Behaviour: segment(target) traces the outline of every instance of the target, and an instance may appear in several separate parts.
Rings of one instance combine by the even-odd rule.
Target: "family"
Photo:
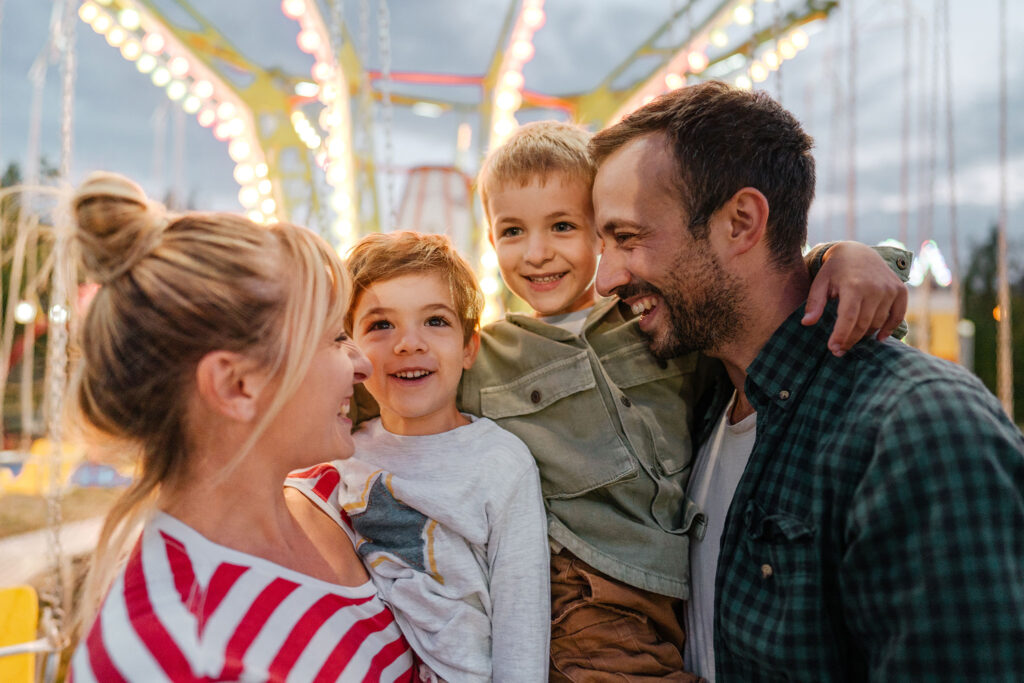
[[[1024,677],[1024,436],[971,373],[901,344],[909,253],[840,241],[803,252],[816,180],[811,141],[794,118],[768,95],[711,82],[670,91],[593,137],[572,124],[528,123],[485,160],[477,184],[504,283],[532,310],[481,326],[483,298],[471,268],[443,236],[401,232],[366,236],[342,259],[313,232],[284,222],[265,227],[226,213],[169,214],[122,175],[94,173],[79,187],[73,203],[82,268],[101,287],[81,326],[75,402],[88,430],[138,451],[137,479],[108,515],[84,590],[69,677],[74,681],[760,681],[1017,681]]]

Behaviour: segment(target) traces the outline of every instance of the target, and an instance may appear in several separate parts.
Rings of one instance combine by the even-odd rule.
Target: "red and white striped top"
[[[394,617],[377,596],[372,582],[351,588],[322,581],[254,556],[218,545],[171,516],[159,513],[146,527],[125,568],[112,587],[93,626],[72,657],[70,679],[76,683],[130,681],[414,681],[414,655],[394,622]],[[331,494],[311,487],[295,487],[309,495]]]

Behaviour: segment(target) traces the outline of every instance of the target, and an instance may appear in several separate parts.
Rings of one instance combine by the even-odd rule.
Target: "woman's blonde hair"
[[[398,231],[390,233],[375,233],[362,238],[349,253],[347,264],[353,285],[352,305],[346,317],[346,328],[352,332],[354,310],[362,294],[374,283],[409,274],[429,272],[437,274],[447,284],[464,333],[464,342],[468,342],[479,326],[484,300],[475,275],[467,262],[459,254],[446,236],[437,234],[427,234],[410,231]]]
[[[87,276],[101,284],[81,327],[81,361],[74,378],[74,394],[84,423],[106,436],[137,447],[141,457],[136,479],[107,515],[87,582],[78,625],[89,625],[132,534],[164,486],[181,483],[190,448],[187,409],[198,361],[212,350],[239,352],[268,370],[280,382],[276,395],[233,464],[241,459],[302,380],[319,345],[342,329],[351,291],[343,264],[330,246],[311,231],[285,222],[266,227],[229,213],[166,214],[163,207],[148,200],[139,186],[117,174],[95,173],[85,180],[73,199],[81,264]]]

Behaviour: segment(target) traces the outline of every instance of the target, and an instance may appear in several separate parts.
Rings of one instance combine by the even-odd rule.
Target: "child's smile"
[[[428,272],[415,272],[372,283],[357,299],[353,321],[353,337],[374,365],[374,373],[365,385],[379,404],[384,427],[392,433],[407,435],[435,434],[453,429],[467,422],[456,407],[455,398],[463,369],[470,367],[475,357],[477,342],[475,336],[467,342],[449,289],[439,274]]]
[[[487,201],[492,222],[491,239],[496,251],[502,276],[507,286],[542,316],[560,315],[593,306],[597,298],[593,282],[601,246],[594,228],[589,185],[584,182],[557,173],[545,178],[535,178],[528,184],[508,183],[491,191]]]

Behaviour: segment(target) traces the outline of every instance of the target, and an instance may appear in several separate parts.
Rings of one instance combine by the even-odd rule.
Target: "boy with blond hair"
[[[347,264],[353,280],[353,299],[345,325],[375,369],[364,385],[380,407],[380,417],[366,422],[354,434],[355,456],[333,464],[340,478],[337,500],[325,501],[327,509],[346,517],[357,534],[357,551],[367,566],[382,598],[392,607],[401,630],[424,664],[421,680],[470,681],[541,681],[548,670],[549,617],[548,555],[545,516],[536,466],[523,442],[488,419],[460,413],[456,405],[457,388],[464,370],[471,367],[478,349],[482,297],[473,272],[444,236],[402,232],[367,236],[353,248]]]
[[[615,297],[599,298],[593,284],[602,247],[594,222],[591,196],[594,168],[588,150],[589,134],[575,126],[554,121],[524,125],[486,160],[477,181],[503,279],[510,290],[532,307],[533,315],[512,314],[483,328],[477,363],[463,375],[458,402],[464,411],[490,418],[526,442],[537,462],[546,506],[551,559],[551,681],[653,680],[696,680],[684,671],[681,602],[689,597],[688,538],[703,532],[704,519],[686,494],[694,443],[691,428],[710,387],[725,380],[719,364],[695,353],[663,361],[653,356],[638,321],[659,314],[657,300],[631,311]],[[881,259],[864,247],[844,244],[826,264],[825,247],[812,252],[808,261],[821,272],[808,302],[807,324],[816,321],[829,292],[840,292],[852,316],[836,327],[829,346],[839,354],[870,327],[887,335],[902,319],[905,290]],[[902,272],[909,267],[901,253],[888,255]]]

